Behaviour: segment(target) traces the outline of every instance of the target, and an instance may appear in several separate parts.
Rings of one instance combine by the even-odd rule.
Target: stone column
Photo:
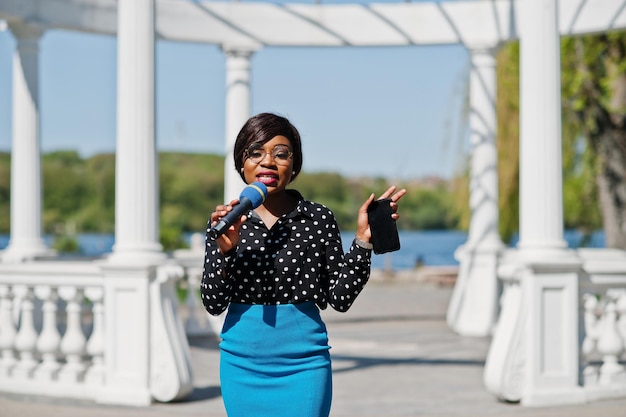
[[[39,41],[43,33],[42,29],[24,24],[11,24],[11,29],[16,38],[17,44],[13,59],[13,133],[11,157],[11,235],[9,245],[2,254],[2,262],[20,262],[34,258],[53,254],[44,243],[42,236],[42,193],[39,118]]]
[[[526,0],[521,3],[522,33],[520,51],[520,229],[519,253],[526,269],[522,277],[522,295],[528,308],[525,349],[527,357],[523,404],[531,405],[574,403],[585,401],[579,389],[578,282],[581,262],[573,251],[569,250],[563,236],[563,194],[562,189],[560,36],[558,21],[558,0]]]
[[[495,50],[487,49],[471,50],[470,87],[470,109],[469,120],[472,150],[470,177],[470,202],[471,216],[468,241],[456,251],[455,255],[460,263],[459,273],[448,309],[447,317],[448,325],[459,334],[470,336],[486,336],[490,334],[497,320],[499,288],[496,272],[498,258],[504,247],[498,233],[498,184],[496,134],[496,71]]]
[[[152,263],[164,258],[159,238],[158,181],[158,164],[155,135],[155,0],[137,0],[133,1],[119,1],[118,6],[118,56],[116,181],[115,242],[110,261],[135,263],[142,262]]]
[[[104,348],[106,386],[99,391],[97,402],[146,406],[154,399],[160,401],[174,401],[187,396],[192,390],[189,347],[179,318],[174,286],[175,281],[182,278],[182,267],[166,264],[166,257],[159,242],[158,175],[155,136],[155,0],[118,1],[118,119],[116,171],[116,241],[110,260],[99,263],[105,282],[104,304],[107,339]]]
[[[233,159],[233,150],[237,135],[244,124],[250,116],[251,111],[250,94],[250,59],[254,51],[248,48],[223,47],[226,55],[226,101],[225,105],[226,119],[225,123],[226,147],[224,174],[225,178],[224,201],[228,202],[239,197],[241,191],[245,184],[236,170]]]
[[[561,131],[560,48],[556,9],[557,5],[556,0],[525,0],[522,6],[522,37],[520,47],[520,237],[518,247],[541,257],[548,251],[558,253],[567,246],[563,238],[563,209]]]
[[[485,368],[485,383],[490,391],[509,401],[519,401],[526,406],[542,406],[581,403],[586,401],[585,394],[579,385],[579,335],[578,280],[582,262],[574,251],[569,250],[563,238],[563,226],[560,81],[560,37],[558,27],[558,0],[525,0],[520,2],[521,24],[520,76],[520,239],[517,251],[502,262],[499,272],[508,283],[503,295],[502,312],[488,355]]]

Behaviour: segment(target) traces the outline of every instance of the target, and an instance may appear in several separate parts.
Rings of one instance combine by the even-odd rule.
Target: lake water
[[[396,270],[413,268],[418,260],[425,265],[437,266],[446,265],[458,265],[458,261],[454,257],[454,251],[467,240],[467,234],[462,231],[400,231],[401,249],[395,252],[381,255],[373,255],[372,262],[373,267],[379,269],[390,267]],[[86,256],[98,256],[110,252],[114,242],[114,236],[110,234],[86,234],[78,234],[78,241],[82,254]],[[564,237],[570,248],[579,248],[582,237],[578,231],[566,231]],[[589,247],[604,247],[604,232],[598,231],[591,236],[591,240],[585,245]],[[343,232],[342,237],[345,250],[351,244],[355,232]],[[7,246],[9,239],[9,235],[0,235],[0,250]],[[48,245],[52,245],[53,236],[45,236],[44,239]],[[190,233],[185,237],[189,241]],[[515,245],[517,241],[513,241],[511,245]]]

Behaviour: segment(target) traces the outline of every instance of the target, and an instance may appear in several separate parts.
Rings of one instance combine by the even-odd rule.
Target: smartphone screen
[[[390,216],[394,213],[390,204],[392,199],[380,199],[372,202],[368,207],[368,215],[370,228],[372,236],[371,241],[374,253],[379,254],[394,251],[400,249],[400,244],[399,237],[395,220]]]

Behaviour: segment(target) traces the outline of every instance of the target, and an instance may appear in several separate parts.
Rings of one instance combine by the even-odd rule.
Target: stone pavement
[[[370,282],[351,310],[345,314],[327,310],[322,313],[328,327],[334,371],[334,395],[331,417],[393,417],[397,416],[468,417],[510,417],[609,417],[626,416],[626,399],[596,402],[579,406],[532,408],[499,402],[483,388],[482,374],[489,338],[469,338],[456,335],[447,328],[444,318],[452,288],[422,284],[403,279]],[[148,407],[119,407],[56,399],[0,394],[0,416],[5,417],[193,417],[225,417],[219,390],[217,339],[205,338],[191,341],[195,388],[191,398],[179,403],[167,404],[158,403]]]

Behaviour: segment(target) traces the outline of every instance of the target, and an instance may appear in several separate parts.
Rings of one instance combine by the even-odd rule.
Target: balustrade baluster
[[[59,380],[66,382],[79,382],[83,380],[86,366],[83,356],[85,354],[86,340],[81,324],[81,318],[83,294],[83,290],[73,287],[60,287],[59,294],[67,303],[66,309],[67,325],[65,332],[61,341],[60,349],[65,358],[66,362],[59,372]]]
[[[34,296],[32,287],[20,286],[16,286],[14,292],[16,296],[21,299],[19,329],[15,341],[15,348],[19,355],[19,361],[13,370],[13,376],[26,379],[32,377],[35,368],[38,364],[38,360],[36,356],[36,346],[38,335],[34,325]]]
[[[598,317],[598,307],[599,303],[596,294],[587,293],[583,295],[584,315],[584,337],[582,345],[583,365],[583,381],[585,386],[597,385],[598,380],[598,371],[597,367],[590,364],[592,354],[596,351],[596,346],[601,322]]]
[[[36,379],[47,380],[55,379],[61,367],[58,359],[61,337],[57,327],[57,290],[48,286],[35,287],[35,294],[39,299],[43,301],[43,320],[42,329],[36,344],[37,350],[41,354],[42,362],[35,372]]]
[[[197,291],[200,285],[201,269],[197,268],[186,268],[187,286],[187,294],[185,302],[188,316],[185,321],[185,331],[188,336],[204,336],[210,334],[212,332],[207,319],[207,314],[204,308],[200,303]]]
[[[615,293],[617,297],[616,307],[619,317],[617,325],[619,333],[623,343],[622,346],[623,347],[622,354],[624,353],[624,349],[626,349],[626,289],[620,289],[618,293],[617,289]]]
[[[0,377],[5,377],[9,376],[17,361],[15,355],[14,347],[17,331],[12,317],[13,303],[11,287],[8,285],[0,285],[0,373]]]
[[[600,369],[599,381],[600,385],[611,385],[618,383],[626,382],[626,373],[623,366],[619,364],[618,360],[623,350],[624,345],[617,328],[617,313],[615,296],[607,291],[607,300],[604,313],[602,331],[597,344],[597,348],[601,355],[603,362]]]
[[[91,334],[87,343],[86,350],[91,357],[91,364],[87,370],[85,377],[86,383],[99,385],[104,383],[104,358],[105,340],[104,317],[103,288],[99,287],[86,288],[85,294],[87,298],[91,300],[92,304],[93,325]]]

